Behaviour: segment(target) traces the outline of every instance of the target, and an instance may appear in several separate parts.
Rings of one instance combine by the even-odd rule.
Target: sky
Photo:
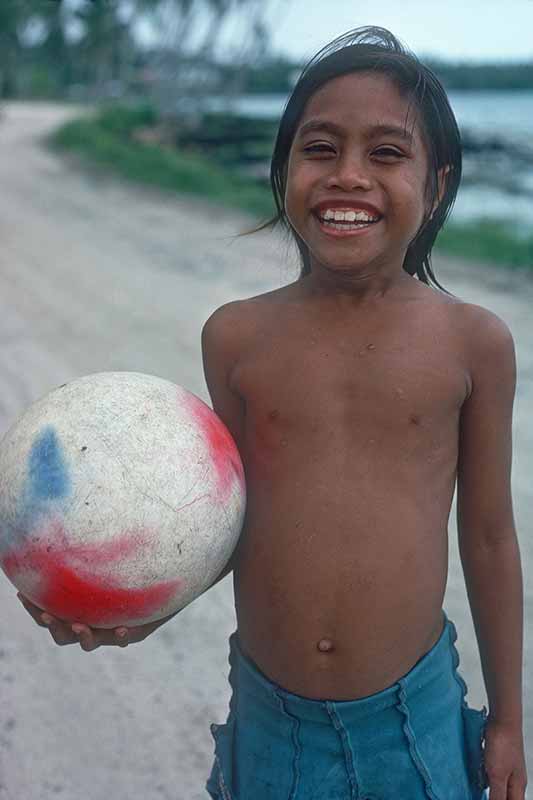
[[[297,59],[309,58],[335,37],[353,28],[365,25],[376,25],[387,28],[420,57],[435,56],[450,60],[475,61],[533,61],[533,0],[381,0],[371,3],[354,0],[265,0],[268,4],[268,20],[273,30],[273,48]]]

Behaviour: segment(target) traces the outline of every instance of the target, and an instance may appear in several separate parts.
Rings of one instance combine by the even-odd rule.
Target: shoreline
[[[196,196],[214,202],[218,209],[224,207],[255,213],[250,219],[250,228],[272,216],[275,208],[270,188],[234,169],[228,172],[219,162],[200,153],[140,140],[139,129],[149,139],[148,129],[139,124],[140,112],[116,109],[100,112],[95,117],[70,120],[48,137],[48,143],[54,150],[78,158],[78,168],[118,175],[136,184],[157,187],[172,194],[190,197]],[[468,261],[494,264],[507,271],[533,271],[533,236],[523,236],[515,233],[498,220],[480,216],[470,222],[448,221],[439,233],[433,252],[437,255],[452,255]],[[118,136],[109,121],[122,127]]]

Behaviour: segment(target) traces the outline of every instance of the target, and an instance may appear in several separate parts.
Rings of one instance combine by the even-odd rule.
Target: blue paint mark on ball
[[[0,555],[22,545],[27,538],[33,534],[50,514],[56,514],[61,508],[61,501],[70,495],[72,488],[66,459],[58,435],[50,424],[44,428],[34,440],[28,458],[27,474],[18,503],[6,513],[0,508]]]
[[[71,487],[67,466],[57,434],[52,426],[47,426],[34,441],[29,456],[29,494],[35,500],[52,500],[66,497],[70,493]]]

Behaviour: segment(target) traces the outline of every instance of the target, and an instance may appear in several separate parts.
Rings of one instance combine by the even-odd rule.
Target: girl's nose
[[[354,159],[343,159],[337,163],[332,173],[327,180],[327,188],[341,188],[348,191],[358,188],[366,190],[371,188],[371,180],[362,165]]]

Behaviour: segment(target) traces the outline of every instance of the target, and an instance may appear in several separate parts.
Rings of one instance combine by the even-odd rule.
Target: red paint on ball
[[[27,544],[2,557],[2,566],[9,579],[24,593],[24,584],[35,584],[35,590],[27,593],[33,603],[63,620],[71,622],[77,621],[96,627],[119,625],[129,619],[148,617],[169,601],[183,585],[181,580],[163,582],[143,588],[129,588],[118,585],[112,576],[112,564],[123,561],[149,543],[144,531],[126,532],[119,538],[98,544],[69,544],[62,523],[54,519],[44,530],[32,532],[27,538]],[[99,575],[97,566],[106,567]]]
[[[204,435],[209,447],[210,455],[216,471],[218,482],[218,488],[222,496],[221,499],[225,500],[231,492],[234,480],[237,479],[243,488],[245,483],[244,472],[238,449],[228,429],[211,408],[195,395],[190,394],[185,397],[188,410]]]

